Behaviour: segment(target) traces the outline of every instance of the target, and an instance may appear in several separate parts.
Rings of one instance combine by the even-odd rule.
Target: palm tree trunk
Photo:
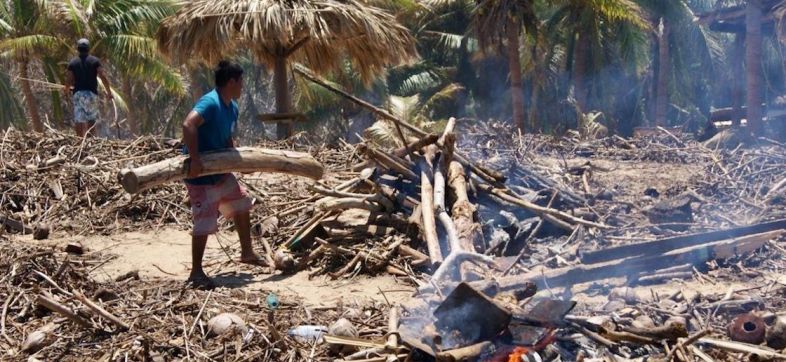
[[[658,68],[656,92],[655,119],[656,126],[662,126],[666,125],[666,120],[669,102],[668,85],[670,66],[669,31],[668,23],[665,18],[661,18],[661,28],[658,37]]]
[[[762,58],[762,36],[761,32],[762,16],[762,10],[758,0],[749,0],[746,9],[746,50],[745,59],[746,63],[747,113],[747,117],[748,125],[752,134],[757,135],[761,134],[762,130],[762,122],[763,80],[761,60]]]
[[[730,60],[732,72],[732,84],[731,93],[733,113],[732,120],[733,126],[738,127],[741,123],[741,119],[744,115],[742,111],[743,101],[744,96],[743,73],[744,71],[743,62],[745,42],[745,34],[737,33],[734,40],[730,56]]]
[[[520,61],[519,44],[519,30],[516,26],[512,25],[508,27],[507,39],[508,43],[507,52],[511,86],[510,86],[512,105],[512,111],[514,124],[523,132],[525,128],[524,117],[524,104],[522,84],[522,74]]]
[[[137,115],[132,104],[133,100],[133,93],[132,88],[131,81],[128,77],[124,77],[122,87],[126,102],[127,102],[126,122],[127,122],[130,132],[134,135],[138,135],[140,132]],[[119,135],[119,125],[115,125],[118,129],[116,130]]]
[[[574,60],[574,72],[573,76],[574,80],[574,91],[577,104],[581,112],[588,112],[588,85],[586,80],[589,57],[589,48],[590,46],[589,37],[579,33],[575,49]]]
[[[28,70],[29,60],[20,60],[18,64],[22,91],[24,96],[30,119],[30,124],[35,132],[43,132],[43,127],[37,107],[37,103],[34,97],[29,79],[29,74]]]
[[[276,113],[286,113],[290,112],[290,98],[288,86],[286,58],[281,51],[276,58],[274,70],[274,81],[276,96]],[[277,140],[285,139],[291,136],[292,132],[292,124],[288,122],[277,122]]]

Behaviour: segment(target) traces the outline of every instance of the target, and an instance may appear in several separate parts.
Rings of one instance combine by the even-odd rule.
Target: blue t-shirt
[[[227,148],[232,136],[233,131],[238,118],[238,108],[237,103],[233,100],[228,106],[222,101],[217,91],[215,89],[200,98],[192,110],[197,113],[202,117],[204,121],[202,125],[198,127],[198,148],[199,153]],[[209,185],[216,184],[225,175],[209,175],[192,179],[186,179],[186,182],[195,185]],[[188,153],[187,147],[184,146],[184,153]]]

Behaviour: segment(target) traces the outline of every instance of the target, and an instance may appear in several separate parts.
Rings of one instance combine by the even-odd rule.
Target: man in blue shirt
[[[241,262],[262,265],[262,259],[253,251],[250,235],[250,216],[251,202],[232,174],[211,175],[199,177],[203,169],[200,153],[234,147],[232,136],[238,117],[238,107],[235,99],[240,97],[243,83],[242,79],[243,71],[238,64],[222,60],[214,71],[216,88],[203,96],[198,101],[183,123],[183,141],[190,158],[189,178],[185,180],[191,205],[193,222],[192,239],[192,269],[188,281],[195,287],[209,289],[214,286],[211,280],[203,271],[202,260],[208,236],[217,232],[217,219],[220,212],[225,217],[234,219],[241,246]]]

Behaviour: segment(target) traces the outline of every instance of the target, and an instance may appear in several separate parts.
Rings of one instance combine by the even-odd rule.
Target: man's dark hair
[[[242,68],[236,63],[224,60],[219,62],[218,66],[214,70],[215,83],[216,87],[223,87],[228,83],[230,79],[240,80],[244,72]]]

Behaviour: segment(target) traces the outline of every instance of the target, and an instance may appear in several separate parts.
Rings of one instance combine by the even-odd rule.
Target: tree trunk
[[[286,57],[284,56],[282,50],[276,58],[274,70],[274,80],[276,96],[276,113],[289,113],[291,107],[287,76],[287,68]],[[278,122],[276,127],[278,140],[285,139],[292,135],[292,124],[289,122]]]
[[[577,105],[582,113],[586,113],[588,110],[588,85],[586,80],[588,68],[590,43],[588,37],[584,34],[578,34],[578,38],[576,44],[574,58],[574,92]]]
[[[747,116],[748,126],[752,134],[756,135],[760,135],[762,131],[762,122],[763,82],[762,67],[761,63],[762,55],[762,36],[761,32],[762,14],[762,10],[758,0],[749,0],[746,9],[746,51],[745,62],[746,60]]]
[[[665,18],[661,18],[660,29],[658,36],[658,68],[656,92],[655,120],[656,126],[665,126],[669,102],[668,85],[670,66],[669,31],[669,24]]]
[[[736,33],[730,56],[730,60],[732,72],[732,87],[731,91],[733,114],[731,118],[734,126],[740,126],[742,118],[744,114],[742,110],[743,108],[744,88],[742,76],[744,71],[743,62],[745,39],[745,34]]]
[[[132,103],[133,101],[133,93],[132,88],[131,81],[128,77],[124,77],[122,85],[123,92],[127,104],[126,121],[128,125],[130,131],[132,135],[138,135],[140,132],[137,116]],[[115,124],[117,134],[120,134],[120,124]]]
[[[511,86],[512,111],[514,124],[523,132],[525,128],[524,117],[524,103],[522,85],[522,74],[520,61],[519,44],[519,29],[512,25],[508,27],[507,39],[508,43],[507,52]]]
[[[30,124],[35,132],[43,132],[43,127],[37,107],[37,103],[35,99],[29,79],[29,74],[28,69],[29,61],[23,60],[18,62],[21,86],[30,119]]]

